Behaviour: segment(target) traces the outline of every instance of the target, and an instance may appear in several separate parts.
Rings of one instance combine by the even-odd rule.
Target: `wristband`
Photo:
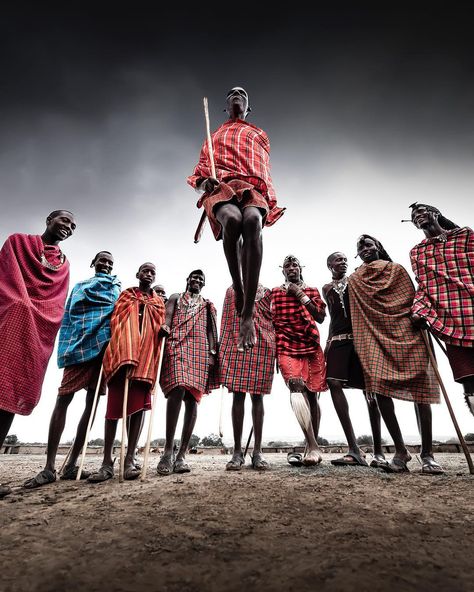
[[[312,301],[311,300],[309,296],[305,295],[304,296],[300,301],[303,305],[305,305]]]

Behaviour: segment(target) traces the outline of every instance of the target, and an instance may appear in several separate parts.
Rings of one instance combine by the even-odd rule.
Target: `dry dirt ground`
[[[373,469],[332,467],[328,461],[337,455],[324,455],[323,465],[314,469],[289,467],[283,454],[267,455],[273,470],[260,474],[247,467],[238,474],[223,471],[227,456],[189,456],[192,472],[182,476],[157,477],[154,472],[157,460],[153,455],[147,482],[118,483],[118,479],[97,486],[63,480],[31,492],[17,489],[1,502],[0,585],[2,592],[148,591],[171,592],[223,591],[369,591],[472,591],[474,587],[474,477],[469,475],[462,454],[438,454],[448,473],[440,477],[419,476],[416,458],[411,462],[412,474],[392,476]],[[10,476],[11,485],[18,485],[41,468],[44,456],[1,456],[0,477]],[[99,457],[88,458],[88,467],[99,467]]]

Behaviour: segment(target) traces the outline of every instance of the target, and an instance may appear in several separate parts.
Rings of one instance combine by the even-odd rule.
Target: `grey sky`
[[[201,97],[209,96],[212,128],[222,123],[225,92],[237,83],[248,90],[253,111],[250,119],[268,132],[272,146],[273,176],[280,204],[288,208],[283,220],[265,232],[265,256],[261,280],[270,287],[281,281],[280,262],[291,251],[306,263],[305,278],[319,288],[328,280],[325,257],[334,250],[345,250],[354,266],[355,240],[364,231],[381,239],[394,260],[409,268],[408,249],[422,237],[412,226],[398,222],[408,216],[408,205],[416,200],[432,202],[457,223],[472,225],[474,133],[472,117],[474,97],[472,37],[467,17],[445,3],[387,6],[334,3],[310,16],[300,12],[272,17],[262,7],[232,20],[225,12],[196,15],[153,13],[146,3],[132,12],[82,13],[81,4],[73,4],[68,16],[42,12],[5,13],[1,26],[0,153],[1,240],[15,231],[40,232],[47,212],[63,206],[77,215],[78,231],[63,247],[71,261],[71,283],[89,276],[88,262],[99,249],[112,250],[124,288],[134,284],[135,268],[146,259],[158,265],[158,278],[170,292],[182,290],[188,270],[202,266],[208,279],[204,292],[220,308],[229,281],[221,245],[214,242],[208,230],[197,247],[191,241],[200,213],[195,207],[196,195],[184,182],[196,161],[205,132]],[[46,439],[47,425],[60,379],[53,356],[40,405],[29,418],[16,418],[13,429],[23,440]],[[279,376],[268,404],[265,438],[300,436]],[[218,393],[204,400],[196,429],[200,436],[217,429]],[[322,436],[342,434],[328,394],[323,394]],[[361,392],[350,393],[356,433],[370,431]],[[460,387],[449,382],[464,431],[473,431],[472,419],[461,404]],[[435,411],[435,435],[453,433],[445,408]],[[414,414],[409,404],[399,406],[405,434],[416,434]],[[71,438],[83,398],[78,394],[64,435]],[[163,401],[159,402],[156,433],[164,434]],[[230,397],[226,398],[227,433],[230,437]],[[93,431],[99,436],[103,429],[100,420]],[[320,333],[327,334],[327,320]]]

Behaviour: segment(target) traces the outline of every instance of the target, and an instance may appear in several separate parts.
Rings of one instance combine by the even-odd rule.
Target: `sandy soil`
[[[239,473],[223,472],[227,456],[189,456],[193,471],[183,476],[158,477],[154,473],[155,457],[146,482],[118,483],[118,479],[97,486],[63,480],[31,492],[19,489],[1,502],[0,587],[3,592],[147,591],[182,592],[209,591],[369,591],[472,591],[474,586],[473,542],[474,538],[474,477],[469,476],[463,455],[438,455],[448,474],[432,477],[417,475],[418,463],[413,459],[411,475],[388,475],[373,469],[332,467],[328,461],[337,455],[324,455],[324,464],[316,469],[291,468],[282,454],[268,456],[273,470],[262,474],[246,468]],[[17,485],[40,469],[44,457],[11,455],[0,458],[0,476],[11,475],[11,485]],[[99,457],[88,458],[88,467],[99,467]]]

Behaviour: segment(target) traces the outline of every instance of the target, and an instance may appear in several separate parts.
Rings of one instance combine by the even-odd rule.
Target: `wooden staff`
[[[125,380],[124,391],[123,405],[122,420],[122,434],[121,445],[120,460],[119,479],[119,483],[124,481],[125,451],[125,441],[127,432],[126,428],[127,418],[128,394],[129,386],[129,380],[128,376]]]
[[[432,365],[439,384],[450,415],[461,446],[465,455],[470,474],[474,474],[474,467],[470,453],[460,429],[443,382],[438,368],[437,363],[430,345],[428,336],[426,331],[422,330],[421,332],[427,349],[430,361]]]
[[[73,445],[74,447],[75,438],[74,438],[70,447],[59,470],[59,474],[61,475],[63,471],[65,466],[69,459],[72,451]]]
[[[215,166],[214,157],[211,134],[210,129],[210,122],[208,106],[208,101],[207,97],[203,97],[203,101],[206,124],[207,140],[209,155],[210,164],[212,176],[217,179]],[[201,216],[201,218],[194,235],[194,243],[198,243],[203,233],[207,216],[205,209]]]
[[[222,439],[223,435],[223,407],[224,391],[224,387],[225,386],[221,385],[220,392],[220,399],[219,420],[219,435]]]
[[[161,346],[158,365],[156,378],[155,383],[152,394],[152,406],[150,415],[147,435],[147,439],[144,452],[144,460],[140,478],[142,482],[146,477],[149,457],[149,453],[151,442],[152,430],[157,397],[156,392],[156,387],[159,382],[160,378],[165,346],[166,341],[166,337],[162,337],[161,342]]]
[[[251,439],[253,434],[253,430],[254,430],[253,426],[252,426],[250,431],[248,439],[246,445],[244,453],[244,460],[247,454]]]
[[[87,427],[84,443],[82,449],[82,453],[81,460],[76,479],[78,481],[80,480],[85,460],[85,456],[87,451],[87,445],[90,431],[95,418],[97,408],[98,404],[98,400],[99,392],[103,374],[103,365],[101,365],[93,402],[92,408]]]

